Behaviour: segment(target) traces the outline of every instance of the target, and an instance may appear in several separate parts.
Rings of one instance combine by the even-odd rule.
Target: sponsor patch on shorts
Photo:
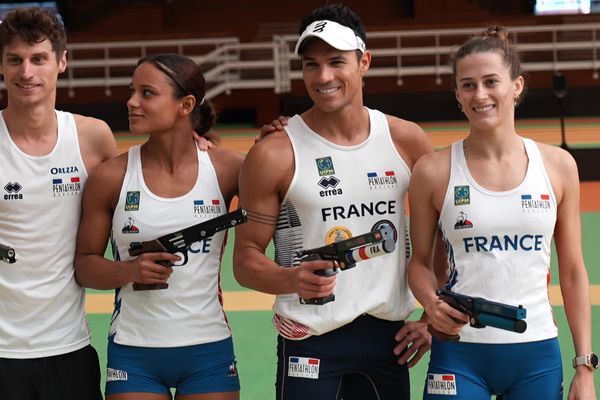
[[[427,385],[427,394],[452,395],[457,395],[456,385],[455,374],[428,374]]]
[[[295,357],[289,357],[288,370],[288,377],[295,377],[313,379],[318,379],[319,375],[320,360],[315,358]]]
[[[126,371],[118,370],[110,368],[107,368],[107,374],[106,378],[107,382],[114,381],[126,381],[128,380],[128,376]]]

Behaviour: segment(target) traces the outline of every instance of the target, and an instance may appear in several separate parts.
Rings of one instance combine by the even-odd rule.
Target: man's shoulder
[[[72,114],[77,128],[78,133],[81,135],[101,135],[109,133],[113,133],[106,122],[100,119],[92,117],[80,115],[81,114]]]
[[[99,119],[77,114],[73,114],[83,158],[88,168],[96,166],[100,162],[116,155],[117,151],[117,147],[115,139],[110,128],[107,123]]]
[[[407,136],[411,136],[415,138],[420,138],[420,136],[424,135],[424,131],[417,123],[393,116],[392,115],[384,114],[388,123],[389,129],[392,136],[398,135]]]

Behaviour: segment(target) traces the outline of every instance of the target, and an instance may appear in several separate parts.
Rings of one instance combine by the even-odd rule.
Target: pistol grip
[[[302,304],[315,305],[323,305],[327,303],[335,300],[335,296],[336,295],[332,294],[331,295],[321,298],[316,298],[306,299],[300,298],[300,303]]]
[[[168,283],[145,284],[134,282],[133,285],[133,289],[134,291],[157,290],[167,289],[169,287]],[[170,267],[172,266],[170,261],[166,260],[159,260],[155,262],[166,267]]]
[[[337,274],[338,272],[338,270],[333,268],[329,268],[325,269],[317,270],[314,272],[316,275],[325,276],[332,276]]]
[[[168,283],[149,284],[133,283],[133,290],[135,291],[156,290],[166,289],[169,287]]]

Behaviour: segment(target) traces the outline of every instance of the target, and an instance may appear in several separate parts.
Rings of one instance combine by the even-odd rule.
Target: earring
[[[458,103],[457,105],[459,110],[462,112],[463,112],[463,107],[461,103]]]
[[[519,98],[517,95],[514,99],[514,107],[516,108],[518,106],[519,102]]]

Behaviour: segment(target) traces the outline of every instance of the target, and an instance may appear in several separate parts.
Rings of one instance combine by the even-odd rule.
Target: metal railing
[[[131,76],[138,59],[146,55],[161,52],[174,52],[188,56],[203,66],[208,86],[207,97],[211,98],[240,89],[273,89],[276,94],[290,92],[292,81],[302,79],[301,63],[292,52],[298,35],[275,35],[270,42],[241,43],[234,37],[178,40],[124,41],[93,43],[75,43],[69,45],[69,60],[67,72],[59,77],[58,88],[67,88],[69,95],[74,96],[76,88],[93,87],[103,87],[107,96],[111,94],[111,88],[129,85]],[[372,65],[366,77],[394,77],[399,86],[410,76],[430,76],[439,85],[443,76],[452,73],[448,64],[449,54],[469,36],[482,30],[481,28],[460,29],[391,31],[371,32],[368,36],[369,47],[373,54]],[[524,69],[528,72],[581,70],[590,73],[592,79],[597,79],[600,67],[600,24],[571,24],[565,25],[516,26],[506,27],[522,56]]]

